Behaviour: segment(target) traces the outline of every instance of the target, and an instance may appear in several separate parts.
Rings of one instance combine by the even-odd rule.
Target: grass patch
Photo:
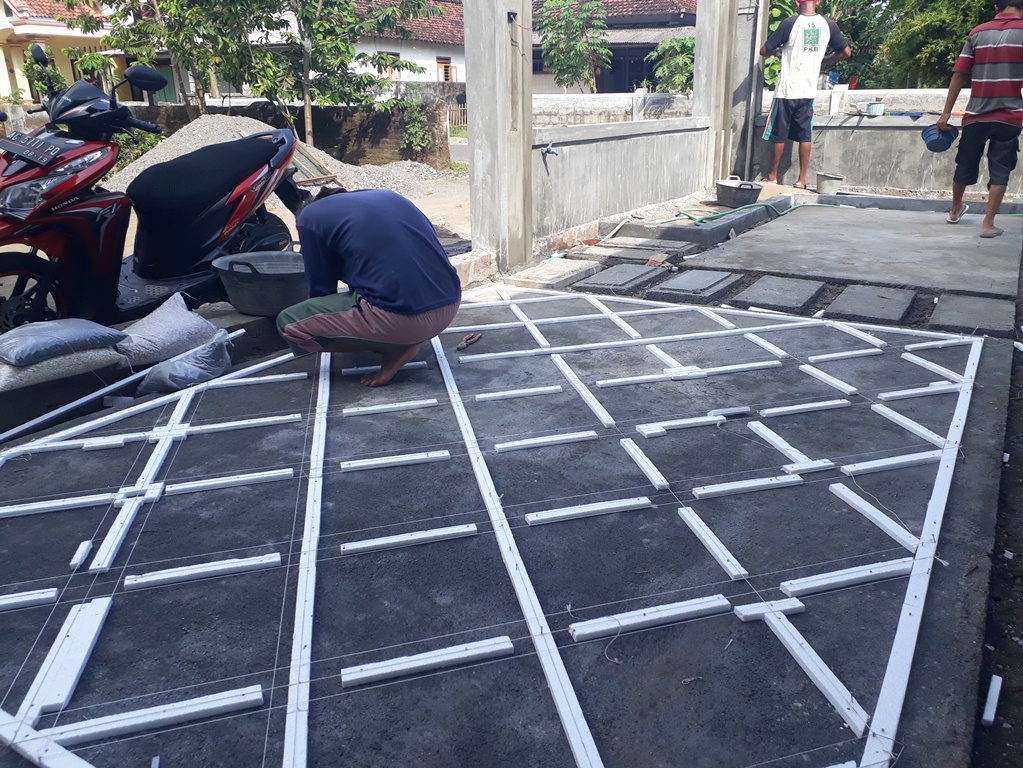
[[[449,131],[449,136],[457,138],[468,138],[468,131],[467,126],[450,126]]]
[[[451,161],[449,165],[449,170],[453,172],[468,172],[469,168],[469,163],[463,162]]]

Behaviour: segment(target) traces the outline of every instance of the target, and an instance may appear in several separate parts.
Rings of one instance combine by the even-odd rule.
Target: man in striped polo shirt
[[[989,177],[989,190],[987,211],[981,226],[980,237],[993,238],[1004,233],[994,223],[1007,187],[1010,173],[1016,168],[1023,117],[1023,0],[994,0],[996,17],[972,30],[955,65],[944,109],[937,123],[938,131],[945,131],[955,103],[969,76],[971,80],[971,96],[965,113],[953,180],[953,199],[947,222],[957,224],[968,207],[962,202],[966,187],[978,183],[981,158],[987,150]]]

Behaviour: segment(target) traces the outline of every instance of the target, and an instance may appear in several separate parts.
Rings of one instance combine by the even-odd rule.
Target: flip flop
[[[962,217],[968,210],[968,205],[964,204],[958,217],[952,218],[951,210],[946,218],[947,223],[952,224],[958,224]]]
[[[999,236],[1003,234],[1004,230],[997,228],[993,232],[987,233],[983,233],[979,235],[982,238],[994,238]]]
[[[794,189],[795,188],[805,190],[807,189],[807,185],[804,183],[797,183],[793,184]]]

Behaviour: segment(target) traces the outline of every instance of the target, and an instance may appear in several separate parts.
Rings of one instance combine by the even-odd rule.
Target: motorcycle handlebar
[[[162,129],[160,126],[140,120],[130,115],[126,120],[125,123],[127,127],[134,128],[155,134],[162,134]]]
[[[40,107],[38,108],[37,108],[26,110],[26,114],[33,114],[47,111],[45,107]]]

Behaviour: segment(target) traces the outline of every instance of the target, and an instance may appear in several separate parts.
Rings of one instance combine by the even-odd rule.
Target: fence
[[[449,127],[467,127],[467,105],[455,105],[448,107],[448,117]]]

